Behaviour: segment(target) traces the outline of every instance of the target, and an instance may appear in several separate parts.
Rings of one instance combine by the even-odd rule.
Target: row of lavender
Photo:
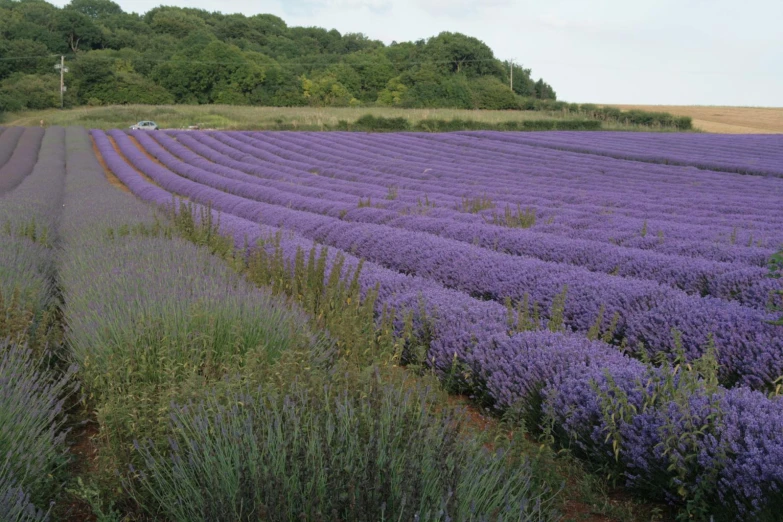
[[[360,282],[366,289],[380,283],[382,301],[401,310],[419,311],[423,307],[433,324],[433,339],[428,356],[434,365],[445,371],[455,363],[469,368],[475,393],[487,393],[501,409],[512,407],[533,410],[555,422],[562,443],[574,443],[586,456],[621,468],[630,486],[654,489],[685,501],[695,497],[705,498],[735,510],[739,517],[761,513],[776,503],[783,484],[783,470],[780,465],[783,449],[783,403],[743,388],[729,390],[698,384],[686,390],[690,399],[682,403],[682,394],[657,395],[658,399],[647,405],[644,399],[654,392],[643,385],[670,378],[666,370],[655,370],[624,356],[608,345],[574,336],[544,332],[521,333],[509,337],[505,309],[497,303],[478,301],[428,280],[369,264]],[[238,245],[273,232],[273,228],[254,225],[267,214],[278,220],[283,207],[267,207],[181,178],[152,162],[121,133],[111,133],[123,154],[118,153],[105,133],[92,131],[99,149],[114,173],[136,194],[152,203],[167,203],[175,192],[227,212],[220,217],[224,231],[233,235]],[[623,392],[640,414],[611,415],[612,425],[601,407],[608,407],[603,395]],[[678,451],[664,451],[666,440],[684,440],[699,443],[703,457],[694,463]],[[299,235],[288,232],[280,240],[286,257],[292,261],[297,248],[311,244]],[[142,179],[136,167],[153,177],[161,188]],[[696,478],[701,475],[718,478],[707,487]],[[610,436],[616,429],[623,443],[614,446]],[[591,376],[598,384],[595,389],[589,385]],[[358,262],[346,252],[350,264]]]
[[[510,136],[495,132],[461,133],[476,138],[528,144],[536,146],[650,162],[693,166],[704,169],[779,177],[783,176],[783,139],[778,135],[752,135],[730,136],[710,134],[695,134],[683,135],[677,134],[604,132],[589,136],[584,133],[567,132],[557,133],[529,133],[525,136]]]
[[[770,292],[777,284],[768,278],[766,267],[665,255],[639,249],[629,249],[587,240],[574,240],[531,231],[495,226],[482,221],[465,222],[459,212],[443,209],[423,215],[405,216],[387,207],[401,209],[405,207],[389,205],[385,208],[367,207],[356,208],[354,195],[324,188],[331,185],[334,190],[338,184],[326,179],[318,186],[304,187],[296,183],[299,179],[280,168],[272,168],[262,160],[245,156],[246,161],[238,161],[187,135],[179,135],[180,143],[162,134],[154,137],[170,154],[153,145],[144,136],[140,137],[152,154],[174,171],[185,176],[191,166],[228,178],[218,188],[258,200],[299,210],[324,214],[347,221],[382,224],[417,232],[425,232],[511,254],[534,257],[546,261],[579,265],[592,271],[653,280],[698,295],[707,295],[736,300],[744,304],[762,309],[766,307]],[[213,187],[220,179],[209,177]],[[766,256],[759,256],[759,263],[766,263]],[[376,192],[366,197],[378,197],[383,195]]]
[[[722,381],[727,384],[739,382],[758,388],[767,386],[783,373],[783,348],[775,327],[767,323],[768,313],[723,300],[696,297],[652,282],[591,272],[582,268],[493,252],[473,245],[416,232],[405,231],[383,225],[350,223],[335,217],[285,208],[280,200],[275,206],[263,202],[270,192],[261,186],[249,185],[176,161],[145,134],[137,134],[137,140],[169,167],[165,168],[149,159],[120,131],[111,131],[114,139],[133,164],[165,188],[203,204],[211,204],[218,210],[270,226],[287,228],[313,240],[348,251],[397,271],[417,275],[478,297],[523,302],[526,298],[548,310],[565,288],[564,316],[567,327],[584,334],[595,328],[619,340],[627,339],[635,350],[643,348],[652,353],[668,353],[675,357],[677,348],[672,337],[672,328],[682,333],[683,347],[689,359],[699,358],[712,336],[720,355]],[[186,176],[177,175],[168,169],[173,168]]]
[[[0,134],[0,194],[7,193],[17,186],[30,174],[38,159],[38,154],[44,135],[44,130],[40,128],[12,128]]]
[[[569,217],[576,199],[596,188],[594,177],[589,170],[583,174],[590,177],[591,189],[564,190],[562,181],[557,187],[545,189],[536,184],[533,176],[522,176],[517,172],[512,179],[504,180],[497,189],[500,194],[494,194],[486,189],[499,174],[496,168],[471,177],[467,182],[459,181],[466,175],[459,165],[449,167],[437,177],[431,177],[433,158],[425,156],[417,163],[396,169],[410,176],[423,171],[427,179],[419,180],[378,172],[381,167],[359,169],[343,165],[334,166],[338,157],[334,154],[319,159],[291,152],[304,147],[312,156],[315,145],[309,144],[309,140],[325,139],[312,136],[291,135],[282,144],[279,137],[264,135],[262,140],[254,140],[236,133],[217,133],[210,137],[201,133],[192,137],[221,152],[244,161],[249,156],[265,161],[269,165],[299,168],[298,182],[308,185],[316,178],[330,176],[340,191],[349,186],[353,195],[356,188],[377,190],[380,185],[387,195],[393,189],[398,203],[383,201],[382,206],[395,210],[410,208],[406,203],[416,203],[425,199],[438,205],[437,215],[473,222],[485,221],[498,212],[492,210],[476,215],[454,212],[450,205],[463,202],[466,197],[485,196],[503,208],[503,198],[513,193],[513,198],[504,204],[529,204],[528,195],[539,199],[543,193],[549,199],[566,198],[543,212],[538,207],[534,229],[560,236],[585,237],[605,243],[618,244],[687,255],[760,263],[772,251],[768,248],[754,248],[759,239],[769,242],[780,241],[770,231],[756,228],[781,219],[775,201],[781,190],[779,183],[751,190],[724,183],[721,189],[714,189],[705,204],[716,209],[715,198],[721,197],[721,208],[728,204],[724,194],[729,191],[736,197],[745,193],[751,200],[736,204],[733,212],[751,214],[758,212],[758,222],[749,225],[749,230],[737,228],[737,221],[731,221],[732,226],[712,227],[713,217],[697,226],[656,221],[655,215],[645,214],[646,219],[613,216],[626,210],[614,208],[624,201],[633,201],[638,205],[639,195],[650,192],[649,181],[640,182],[629,194],[617,192],[617,182],[596,196],[604,203],[589,207],[590,212]],[[699,222],[700,218],[694,215],[696,192],[674,208],[689,222]],[[448,156],[471,158],[473,149],[452,148]],[[671,185],[662,187],[670,193],[679,194],[682,183],[676,183],[676,192]],[[518,192],[512,188],[521,179],[525,184]],[[176,133],[178,139],[189,140],[188,134]],[[653,196],[665,200],[670,197],[664,192]],[[487,165],[471,166],[471,170],[485,170]],[[412,145],[406,145],[407,154],[411,154]],[[549,161],[556,164],[560,158],[552,157]],[[614,178],[628,173],[613,172]],[[366,193],[359,197],[367,198],[373,194]],[[557,179],[553,174],[543,179]],[[445,192],[447,199],[438,199]]]
[[[65,148],[64,129],[52,128],[45,133],[33,133],[40,145],[40,160],[35,163],[39,150],[24,143],[29,133],[10,129],[3,132],[2,137],[13,136],[20,146],[6,156],[17,158],[21,153],[29,155],[36,166],[14,191],[0,197],[0,221],[3,225],[0,242],[0,297],[5,296],[5,301],[0,303],[0,337],[11,336],[0,340],[0,519],[34,521],[46,519],[50,504],[61,485],[63,465],[68,461],[65,439],[63,404],[68,395],[74,392],[73,368],[52,367],[46,362],[59,347],[44,345],[42,315],[56,304],[52,284],[55,273],[55,250],[63,190]]]
[[[498,151],[482,151],[471,142],[450,143],[461,138],[449,135],[437,137],[450,144],[421,144],[422,139],[396,135],[386,138],[390,144],[376,138],[374,143],[357,147],[362,155],[372,156],[372,150],[392,146],[391,154],[404,154],[412,160],[393,158],[387,167],[382,160],[368,168],[340,163],[340,157],[351,154],[343,150],[335,154],[336,142],[346,138],[291,135],[282,140],[274,135],[264,135],[261,141],[239,134],[215,133],[216,139],[249,155],[263,154],[265,160],[276,164],[281,156],[289,163],[293,161],[306,172],[335,177],[349,182],[366,181],[396,189],[399,198],[402,190],[415,190],[414,200],[432,192],[432,199],[445,191],[452,201],[482,195],[500,207],[521,205],[537,211],[535,229],[561,235],[583,237],[632,246],[669,249],[683,246],[668,244],[671,240],[690,243],[697,247],[708,248],[717,242],[727,246],[753,245],[781,241],[780,232],[775,225],[781,218],[775,202],[782,188],[774,180],[754,179],[755,186],[736,186],[729,175],[721,174],[720,183],[708,188],[701,176],[698,190],[682,191],[682,187],[693,182],[672,178],[667,183],[655,184],[654,179],[670,178],[672,168],[577,155],[578,163],[569,165],[558,151],[549,151],[548,166],[531,163],[530,152],[514,147],[510,162],[497,163]],[[622,184],[630,171],[640,167],[644,176]],[[317,140],[330,140],[329,147],[319,149]],[[454,158],[465,159],[465,164],[453,164]],[[482,216],[491,218],[495,211],[485,211]],[[721,197],[721,206],[715,206],[715,197]],[[651,168],[660,168],[662,172],[649,172]],[[447,199],[438,205],[449,207]],[[554,170],[551,165],[565,165]]]

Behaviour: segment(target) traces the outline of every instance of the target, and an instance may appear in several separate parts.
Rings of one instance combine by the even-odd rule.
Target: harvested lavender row
[[[155,136],[155,141],[144,132],[138,132],[133,135],[146,150],[173,172],[220,190],[254,200],[332,216],[339,216],[342,220],[381,224],[417,232],[425,232],[503,252],[534,257],[546,261],[578,265],[597,272],[651,280],[698,295],[709,295],[729,300],[735,300],[747,306],[766,309],[772,292],[781,288],[781,282],[770,279],[766,268],[663,255],[638,249],[628,249],[588,241],[557,238],[544,234],[481,224],[471,224],[419,215],[405,216],[384,209],[338,205],[333,197],[325,201],[299,186],[267,180],[263,185],[256,177],[205,160],[165,135]],[[180,161],[157,145],[156,141],[190,163]],[[218,174],[221,178],[209,174]]]
[[[12,192],[0,197],[0,289],[8,297],[15,289],[19,290],[24,301],[37,310],[45,308],[50,299],[51,282],[54,272],[54,252],[51,247],[56,238],[56,226],[61,205],[64,177],[64,162],[65,154],[64,129],[55,127],[47,130],[42,142],[40,158],[27,178]]]
[[[0,246],[0,296],[4,298],[0,312],[3,316],[0,320],[0,520],[47,520],[50,503],[56,498],[63,479],[61,471],[68,459],[63,403],[76,388],[73,379],[74,367],[62,372],[50,369],[42,363],[40,350],[47,350],[44,333],[37,337],[36,352],[19,342],[6,340],[11,336],[15,339],[29,340],[49,326],[41,320],[43,312],[49,309],[53,298],[51,285],[55,274],[54,265],[57,216],[61,208],[65,153],[63,128],[52,128],[46,131],[41,148],[42,155],[29,176],[13,191],[0,198],[0,223],[2,227]],[[34,163],[39,150],[25,148]],[[24,321],[15,320],[15,316],[24,316]]]
[[[509,298],[521,303],[527,295],[531,301],[548,310],[567,286],[564,308],[565,323],[576,331],[587,333],[597,323],[601,331],[612,328],[614,336],[629,339],[634,347],[640,342],[651,352],[675,353],[670,330],[675,327],[682,333],[686,354],[692,359],[700,356],[712,334],[720,352],[722,380],[727,383],[741,382],[756,387],[765,387],[783,373],[783,341],[775,336],[775,327],[767,325],[767,314],[732,303],[708,298],[696,298],[651,282],[592,273],[583,269],[491,252],[469,245],[424,234],[405,232],[383,226],[345,223],[338,219],[267,205],[213,189],[204,184],[212,175],[202,170],[199,184],[180,177],[149,159],[122,131],[109,131],[129,161],[165,188],[222,211],[269,225],[291,229],[311,239],[351,252],[399,271],[422,276],[474,295],[497,300]]]
[[[407,276],[371,263],[365,263],[360,274],[360,284],[365,292],[379,286],[379,301],[401,312],[418,312],[421,297],[427,305],[426,312],[435,317],[444,317],[449,319],[438,323],[438,331],[449,331],[457,325],[464,327],[460,343],[443,343],[444,351],[435,357],[438,366],[446,368],[451,362],[456,350],[467,354],[473,342],[467,333],[473,331],[484,340],[507,331],[506,308],[498,303],[475,300],[460,292],[446,289],[436,283],[417,277]],[[166,204],[172,200],[172,194],[183,194],[176,188],[163,189],[168,185],[162,177],[157,180],[164,188],[157,187],[147,182],[119,156],[103,132],[93,130],[92,134],[101,153],[112,172],[138,196],[151,203]],[[260,239],[269,238],[280,232],[279,228],[257,224],[257,219],[243,219],[230,213],[215,213],[224,231],[234,237],[237,246],[256,243]],[[293,260],[298,249],[309,251],[315,243],[286,231],[281,238],[281,247],[288,259]],[[344,252],[347,272],[358,267],[359,259]],[[141,163],[142,152],[133,146],[127,150],[129,161],[134,153],[141,156],[135,159]],[[330,263],[340,250],[330,250]],[[170,174],[173,180],[179,179],[192,186],[191,182]],[[478,335],[482,331],[486,331],[488,335]],[[117,143],[122,148],[121,138]],[[200,202],[208,203],[208,198]]]
[[[24,128],[20,127],[12,127],[5,130],[0,136],[0,167],[6,164],[11,157],[21,136],[24,132]]]
[[[534,230],[577,238],[586,238],[626,246],[650,249],[672,254],[707,257],[718,261],[740,261],[762,266],[774,250],[767,248],[749,248],[761,241],[770,241],[763,232],[726,227],[710,228],[658,221],[654,219],[646,220],[613,216],[614,210],[605,206],[593,213],[570,217],[570,207],[558,211],[556,220],[554,216],[547,217],[547,211],[542,213],[540,207],[531,204],[530,209],[537,210]],[[437,185],[422,181],[401,182],[392,178],[386,181],[388,187],[421,191],[419,200],[431,192],[435,194],[446,191],[463,202],[468,194],[476,195],[475,188],[450,189],[447,181],[439,180]],[[360,179],[378,179],[378,173],[365,170],[361,176],[344,172],[324,162],[320,163],[311,159],[308,169],[312,171],[315,164],[321,165],[316,170],[322,175],[353,181]],[[227,143],[237,146],[236,140],[226,135],[217,134],[223,147],[207,136],[197,134],[195,138],[216,148],[222,153],[231,154]],[[490,219],[497,214],[496,210],[485,210],[481,216],[451,212],[449,218],[476,222],[477,218]],[[257,148],[244,145],[233,157],[244,157],[263,148],[263,142],[256,142]],[[697,238],[707,236],[709,241]],[[434,209],[442,214],[442,208]],[[255,152],[260,156],[264,152]],[[385,202],[384,206],[392,206]],[[285,155],[291,156],[286,150]]]
[[[21,136],[12,155],[6,163],[0,167],[0,194],[6,193],[12,190],[20,184],[32,171],[37,161],[45,130],[41,128],[27,128]]]
[[[636,361],[632,361],[607,345],[570,336],[546,332],[524,333],[511,338],[501,331],[474,330],[475,322],[462,323],[470,316],[445,314],[435,315],[444,319],[429,353],[442,365],[448,365],[455,359],[468,365],[475,374],[474,384],[486,383],[486,392],[502,409],[527,403],[540,413],[549,413],[557,424],[581,435],[576,443],[597,461],[615,465],[611,445],[607,448],[605,433],[606,424],[597,408],[600,398],[591,388],[582,386],[577,396],[556,388],[557,383],[569,380],[573,375],[594,376],[600,382],[605,367],[625,392],[634,393],[635,379],[620,379],[629,376],[642,380],[650,371]],[[717,455],[721,447],[730,447],[731,459],[706,459],[700,462],[695,474],[717,472],[720,480],[715,491],[710,491],[710,499],[745,516],[761,511],[779,495],[783,474],[776,463],[780,462],[783,414],[780,401],[772,401],[759,393],[738,389],[719,391],[722,425],[695,434],[682,422],[673,401],[661,400],[644,414],[659,423],[675,422],[674,436],[693,435],[708,441],[716,428],[719,442],[709,450],[709,455]],[[621,424],[628,441],[621,450],[619,463],[626,470],[629,486],[641,488],[655,486],[673,495],[677,494],[670,477],[659,465],[664,461],[657,452],[661,440],[655,431],[649,432],[644,429],[645,423],[629,422]],[[142,193],[149,198],[156,191],[159,203],[171,200],[170,193],[149,184],[120,157],[102,133],[94,132],[99,147],[117,176],[141,191],[145,183],[151,189]],[[238,245],[244,244],[243,238],[252,236],[254,223],[223,214],[220,221],[224,232],[233,234]],[[311,243],[284,232],[281,242],[287,259],[292,260],[297,248],[307,248]],[[759,424],[744,416],[743,411],[757,411],[751,408],[758,408],[766,422]],[[693,401],[710,401],[706,391],[693,396]],[[417,282],[421,279],[397,274],[393,277]],[[452,302],[454,292],[446,291],[446,304]],[[261,236],[274,230],[259,226]],[[688,481],[683,484],[688,489],[696,487],[697,483]],[[558,404],[566,404],[568,409],[553,411]],[[454,350],[460,346],[470,346],[468,351]],[[545,397],[544,403],[537,406],[538,397]]]
[[[783,172],[783,137],[772,135],[760,135],[728,136],[716,135],[641,133],[599,132],[593,136],[565,131],[561,133],[530,133],[526,136],[507,136],[499,133],[487,132],[467,133],[487,139],[528,144],[559,149],[655,163],[690,165],[703,169],[781,177]]]
[[[66,306],[64,312],[68,338],[76,360],[81,363],[84,383],[99,403],[99,409],[108,401],[123,399],[117,396],[143,378],[143,373],[125,373],[122,361],[130,361],[152,374],[165,363],[184,363],[171,377],[187,372],[187,368],[200,368],[206,355],[194,347],[189,337],[196,331],[205,338],[216,338],[210,361],[219,364],[223,352],[234,349],[266,351],[270,357],[285,350],[297,339],[308,342],[310,337],[303,314],[244,281],[218,258],[184,240],[138,234],[119,235],[119,230],[141,224],[154,225],[154,209],[111,186],[94,156],[88,134],[82,129],[69,129],[66,197],[62,233],[64,243],[60,272]],[[164,340],[155,345],[162,360],[145,357],[145,334]],[[125,182],[143,198],[149,200],[149,192],[159,196],[158,187],[150,186],[148,193],[131,183]],[[104,157],[111,161],[105,145],[98,142]],[[167,193],[159,203],[170,203],[173,197]],[[106,375],[112,376],[111,386],[106,385]],[[217,342],[223,338],[226,347]]]

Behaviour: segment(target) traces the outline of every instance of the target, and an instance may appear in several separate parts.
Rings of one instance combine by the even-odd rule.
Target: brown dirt
[[[95,141],[91,138],[93,150],[99,162],[103,168],[106,177],[110,184],[121,190],[125,192],[130,193],[130,191],[109,168],[99,150]]]
[[[693,120],[694,127],[707,132],[732,134],[745,133],[757,133],[766,134],[783,133],[783,108],[732,107],[722,106],[678,106],[656,105],[613,105],[624,110],[637,109],[649,111],[661,111],[680,116],[690,116]]]
[[[595,507],[578,499],[578,490],[573,477],[567,477],[567,485],[563,492],[564,502],[561,508],[564,521],[595,522],[624,522],[597,512]],[[462,395],[448,395],[448,404],[453,407],[458,407],[463,410],[468,427],[480,432],[498,430],[499,420],[475,405],[470,398]],[[609,492],[607,503],[619,505],[633,502],[632,498],[621,490]],[[513,432],[508,432],[509,438],[513,436]],[[491,443],[488,443],[489,449],[491,449]]]
[[[131,135],[129,138],[132,143],[149,159],[158,165],[162,167],[167,169],[167,167],[145,149],[139,142],[136,137]]]
[[[95,462],[97,455],[97,447],[94,441],[99,432],[98,424],[91,419],[71,431],[69,438],[70,452],[73,457],[70,467],[70,473],[75,476],[88,474],[95,469]],[[62,498],[53,508],[53,514],[57,520],[61,520],[65,522],[91,522],[97,520],[91,508],[87,502],[69,493]]]

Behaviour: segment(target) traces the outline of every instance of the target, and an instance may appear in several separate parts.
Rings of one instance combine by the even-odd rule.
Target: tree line
[[[160,6],[142,14],[126,12],[112,0],[75,0],[61,9],[43,0],[0,0],[0,112],[60,107],[59,55],[67,56],[65,106],[127,104],[218,104],[285,106],[385,106],[415,108],[524,109],[536,100],[556,100],[556,92],[543,79],[533,80],[530,69],[498,60],[491,49],[478,39],[458,33],[445,32],[425,40],[386,44],[359,33],[346,33],[314,27],[290,27],[279,17],[267,14],[251,16],[213,12],[198,9]],[[513,66],[513,91],[508,85]]]

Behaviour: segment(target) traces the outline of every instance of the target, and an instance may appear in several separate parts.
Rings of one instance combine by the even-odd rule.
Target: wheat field
[[[690,116],[693,120],[694,127],[705,132],[731,134],[747,133],[764,134],[783,133],[783,108],[738,107],[720,106],[680,106],[658,105],[614,105],[624,110],[637,109],[651,111],[661,111],[683,116]]]

